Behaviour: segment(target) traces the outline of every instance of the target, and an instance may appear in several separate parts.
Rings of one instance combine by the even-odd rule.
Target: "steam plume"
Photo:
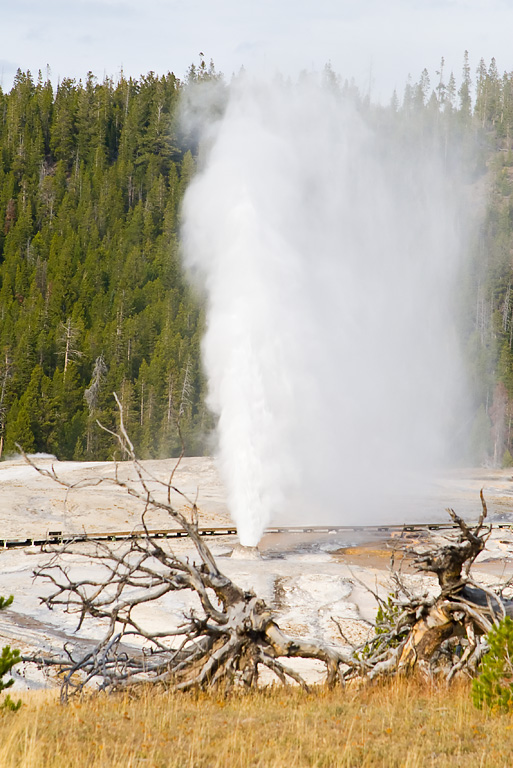
[[[243,545],[256,545],[271,519],[354,522],[377,520],[404,481],[404,470],[436,465],[445,454],[451,412],[461,387],[457,350],[448,308],[458,261],[457,207],[454,189],[435,150],[408,134],[401,140],[398,124],[376,132],[338,92],[308,79],[297,84],[252,82],[245,78],[232,85],[225,112],[208,139],[204,162],[185,197],[183,233],[186,264],[203,277],[207,298],[207,328],[202,350],[209,383],[209,405],[218,416],[218,458],[228,493],[228,503]]]

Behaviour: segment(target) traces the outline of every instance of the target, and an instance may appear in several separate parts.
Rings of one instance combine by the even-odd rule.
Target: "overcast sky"
[[[422,69],[427,66],[434,83],[441,56],[445,56],[447,72],[453,69],[459,80],[464,49],[468,49],[473,71],[481,58],[496,57],[500,72],[513,70],[513,0],[43,0],[0,0],[0,85],[9,90],[17,67],[35,74],[49,64],[54,82],[65,76],[84,78],[89,69],[102,80],[105,74],[116,77],[123,67],[125,74],[137,76],[152,70],[161,75],[170,70],[182,78],[191,62],[197,62],[200,50],[228,76],[243,66],[252,71],[267,70],[295,74],[303,69],[320,70],[328,60],[343,77],[354,78],[361,89],[367,91],[370,82],[372,96],[387,102],[394,86],[401,94],[409,72],[416,81]]]

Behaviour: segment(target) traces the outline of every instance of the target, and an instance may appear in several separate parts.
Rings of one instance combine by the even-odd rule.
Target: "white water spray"
[[[209,405],[218,416],[218,456],[231,510],[243,545],[256,545],[271,520],[360,523],[383,519],[385,505],[404,484],[404,470],[435,465],[445,452],[448,425],[460,385],[456,346],[448,311],[458,255],[457,212],[448,181],[435,152],[421,150],[412,136],[402,145],[393,129],[378,133],[369,128],[350,103],[332,90],[307,80],[298,85],[241,81],[232,86],[224,115],[211,133],[204,163],[185,195],[183,234],[186,265],[203,276],[207,297],[207,328],[202,349],[209,383]]]

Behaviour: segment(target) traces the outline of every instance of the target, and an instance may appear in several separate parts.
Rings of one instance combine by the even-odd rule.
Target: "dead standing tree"
[[[502,590],[494,591],[475,582],[471,576],[471,566],[484,549],[493,527],[486,525],[487,507],[481,490],[481,514],[475,526],[471,527],[451,509],[446,510],[459,529],[458,537],[433,549],[423,551],[407,550],[417,570],[434,573],[438,578],[439,590],[437,594],[418,595],[408,588],[402,573],[393,567],[391,571],[393,590],[386,601],[376,593],[379,608],[375,636],[365,644],[354,649],[354,655],[366,666],[365,675],[371,679],[383,674],[406,673],[418,670],[430,677],[441,675],[449,681],[458,674],[474,675],[481,659],[488,648],[485,636],[493,625],[508,614],[513,615],[512,600],[504,600]]]
[[[94,681],[99,681],[101,688],[113,690],[142,681],[162,681],[175,689],[220,687],[227,689],[238,683],[250,688],[258,683],[259,668],[267,667],[283,682],[292,680],[306,687],[303,678],[284,663],[282,659],[298,657],[318,659],[326,664],[328,684],[332,684],[343,676],[343,665],[351,663],[352,654],[329,645],[289,637],[280,629],[269,606],[252,592],[243,590],[221,572],[210,550],[199,533],[196,506],[173,485],[173,473],[166,484],[153,477],[135,456],[133,446],[126,432],[120,407],[120,429],[116,435],[122,451],[130,456],[136,475],[136,483],[115,478],[113,482],[141,501],[144,535],[117,546],[100,542],[92,546],[72,544],[54,550],[52,559],[34,574],[50,583],[51,591],[42,601],[51,609],[58,606],[78,617],[78,630],[88,616],[105,622],[105,633],[96,647],[84,653],[66,649],[67,658],[32,660],[57,666],[63,680],[62,698]],[[197,607],[184,616],[183,624],[174,629],[148,628],[141,610],[173,593],[184,590],[197,596]],[[168,541],[152,537],[145,522],[153,510],[164,510],[188,535],[196,550],[197,561],[173,551]],[[171,502],[172,491],[184,498],[192,506],[190,517],[174,508]],[[38,468],[28,457],[35,469],[71,490],[54,472]],[[71,565],[66,555],[73,554]]]

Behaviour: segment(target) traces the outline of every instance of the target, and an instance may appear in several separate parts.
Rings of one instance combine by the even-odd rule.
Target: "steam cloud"
[[[245,77],[232,85],[224,114],[208,135],[204,161],[186,194],[183,213],[183,238],[186,265],[203,278],[207,299],[207,329],[202,348],[209,385],[209,405],[218,416],[218,458],[241,544],[256,545],[270,521],[361,523],[384,519],[411,470],[435,466],[446,456],[452,412],[462,393],[456,341],[449,312],[459,255],[457,191],[437,153],[413,131],[401,134],[401,119],[392,119],[379,131],[372,129],[341,94],[309,78],[297,84],[253,82]]]

